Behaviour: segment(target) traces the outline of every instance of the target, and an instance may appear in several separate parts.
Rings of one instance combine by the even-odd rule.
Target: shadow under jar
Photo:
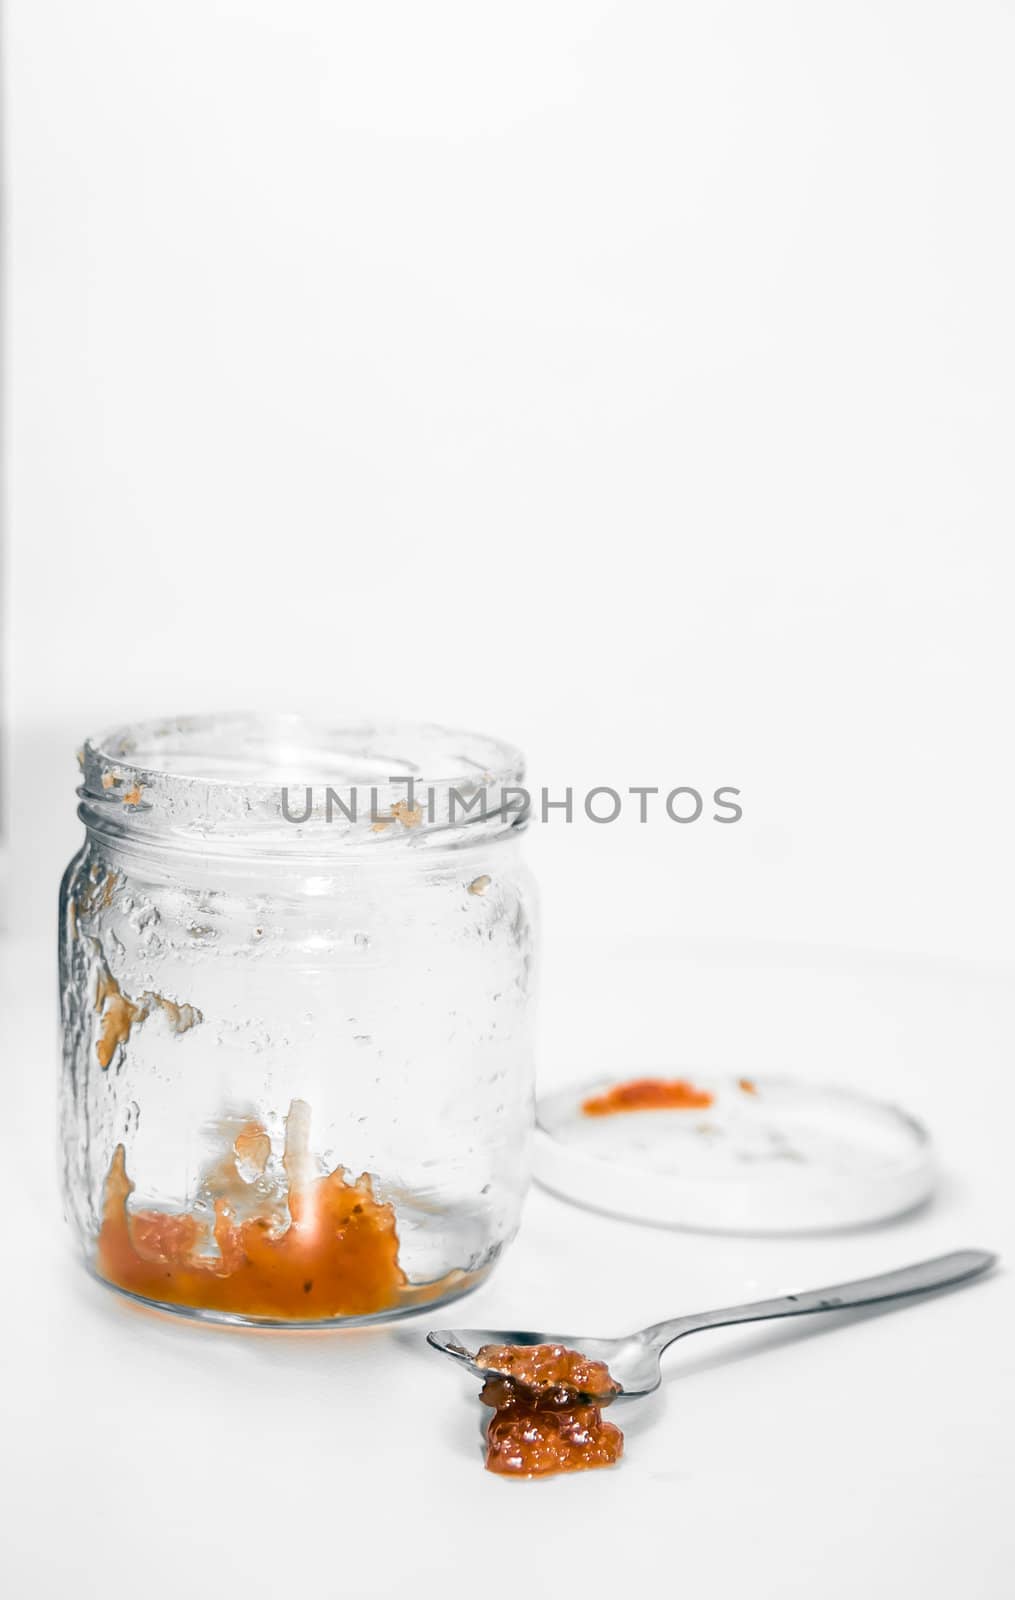
[[[319,727],[298,718],[232,715],[136,724],[84,745],[80,813],[87,839],[63,878],[60,906],[60,973],[64,1044],[62,1127],[66,1199],[92,1271],[115,1288],[168,1309],[218,1321],[301,1325],[383,1319],[452,1299],[480,1282],[515,1231],[528,1178],[532,1109],[533,889],[520,857],[522,758],[493,740],[426,726]]]

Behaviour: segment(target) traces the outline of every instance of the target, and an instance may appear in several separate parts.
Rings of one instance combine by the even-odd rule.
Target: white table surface
[[[543,1086],[586,1071],[689,1065],[790,1070],[881,1089],[926,1116],[939,1136],[946,1171],[939,1198],[917,1215],[857,1233],[796,1239],[716,1238],[638,1226],[582,1212],[534,1189],[517,1240],[487,1285],[448,1312],[369,1332],[272,1334],[201,1329],[139,1310],[92,1282],[75,1261],[55,1182],[56,981],[48,942],[2,942],[7,1200],[2,1219],[4,1315],[0,1324],[0,1587],[14,1599],[55,1596],[433,1596],[670,1593],[716,1596],[1006,1596],[1012,1592],[1012,1273],[930,1301],[833,1327],[824,1319],[702,1334],[670,1353],[663,1393],[624,1415],[628,1452],[620,1469],[531,1484],[505,1482],[483,1473],[475,1386],[423,1345],[430,1320],[620,1331],[667,1315],[859,1276],[964,1244],[1011,1251],[1013,974],[1005,968],[685,942],[550,948],[544,965]]]

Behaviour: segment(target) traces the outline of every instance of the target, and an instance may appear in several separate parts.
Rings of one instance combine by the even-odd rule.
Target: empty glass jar
[[[219,1320],[300,1325],[380,1319],[452,1298],[481,1280],[515,1231],[528,1176],[532,1107],[533,891],[519,855],[525,817],[516,794],[524,773],[518,752],[488,739],[427,727],[331,727],[253,716],[187,718],[133,726],[85,744],[80,810],[87,838],[63,878],[60,913],[64,1072],[62,1124],[66,1201],[92,1271],[120,1290],[170,1309]]]

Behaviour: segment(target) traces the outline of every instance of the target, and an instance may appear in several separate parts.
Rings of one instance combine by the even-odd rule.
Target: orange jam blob
[[[106,1181],[96,1263],[99,1274],[110,1283],[146,1299],[176,1306],[288,1321],[312,1321],[382,1312],[415,1297],[399,1264],[394,1207],[377,1199],[368,1174],[351,1181],[342,1167],[320,1177],[308,1152],[309,1108],[295,1101],[286,1120],[285,1173],[288,1193],[264,1199],[256,1180],[268,1161],[271,1140],[261,1124],[248,1121],[236,1136],[231,1154],[206,1175],[206,1187],[213,1196],[213,1220],[192,1211],[172,1212],[129,1207],[134,1185],[127,1173],[125,1146],[117,1145]],[[434,1298],[449,1286],[444,1282],[431,1286]]]
[[[485,1382],[479,1399],[495,1411],[486,1429],[486,1469],[497,1474],[534,1477],[614,1465],[623,1453],[623,1436],[619,1427],[603,1420],[602,1409],[621,1390],[605,1366],[559,1344],[529,1346],[484,1346],[477,1354],[476,1363],[499,1373]]]
[[[475,1361],[478,1366],[513,1381],[518,1390],[539,1397],[560,1392],[569,1398],[607,1401],[621,1392],[621,1387],[612,1377],[606,1364],[589,1358],[560,1344],[549,1343],[536,1345],[484,1345],[476,1354]]]
[[[591,1097],[582,1103],[582,1112],[589,1116],[603,1116],[617,1113],[661,1109],[705,1109],[713,1104],[714,1096],[711,1092],[697,1088],[685,1079],[667,1080],[655,1078],[642,1078],[615,1085],[601,1095]]]

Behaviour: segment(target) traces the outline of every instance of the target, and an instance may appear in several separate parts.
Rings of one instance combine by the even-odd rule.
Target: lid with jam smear
[[[792,1233],[858,1226],[908,1211],[928,1198],[936,1181],[935,1158],[927,1130],[904,1110],[854,1091],[779,1078],[731,1078],[682,1073],[670,1079],[623,1079],[572,1086],[542,1097],[537,1108],[535,1176],[546,1188],[578,1204],[638,1220],[729,1233]]]

